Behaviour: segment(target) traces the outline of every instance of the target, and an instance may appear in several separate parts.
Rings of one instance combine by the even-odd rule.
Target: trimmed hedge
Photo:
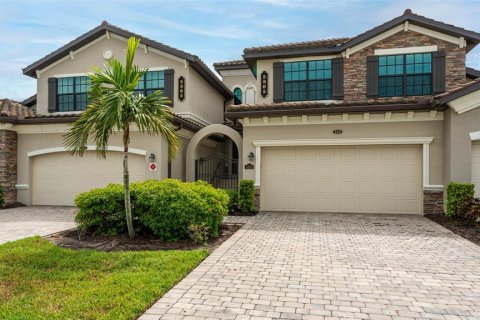
[[[240,183],[238,197],[238,203],[239,209],[243,212],[252,212],[254,208],[254,195],[255,197],[254,181],[252,180],[241,180]]]
[[[218,237],[218,230],[223,218],[227,214],[229,199],[227,194],[222,190],[216,189],[207,183],[202,181],[187,183],[172,179],[166,179],[161,181],[151,180],[131,184],[132,208],[135,229],[138,234],[152,234],[165,241],[175,241],[188,238],[190,226],[203,225],[210,229],[210,237]],[[80,229],[100,235],[126,234],[126,224],[123,194],[123,186],[118,184],[112,184],[104,188],[96,189],[80,194],[75,201],[80,210],[75,219]]]
[[[2,186],[0,186],[0,207],[3,207],[5,203],[4,190]]]
[[[465,217],[468,213],[469,208],[468,207],[474,197],[475,190],[474,189],[474,184],[470,183],[466,183],[450,182],[447,188],[447,201],[446,216],[450,218]]]

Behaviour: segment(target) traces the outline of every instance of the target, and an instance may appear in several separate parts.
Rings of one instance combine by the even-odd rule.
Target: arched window
[[[234,94],[234,104],[237,105],[241,104],[242,102],[242,92],[241,88],[237,88],[239,87],[235,88],[233,92]]]

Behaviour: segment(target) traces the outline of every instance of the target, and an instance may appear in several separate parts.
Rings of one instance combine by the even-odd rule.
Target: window
[[[331,60],[321,60],[317,61],[309,61],[285,63],[284,66],[284,85],[285,101],[325,100],[332,98],[332,83]]]
[[[137,86],[134,91],[137,93],[140,93],[146,96],[156,91],[164,89],[164,71],[147,71],[141,78]]]
[[[57,112],[63,112],[80,111],[85,110],[88,104],[88,92],[90,89],[90,78],[86,76],[82,76],[78,77],[73,77],[57,78]]]
[[[379,57],[379,96],[383,97],[404,96],[431,95],[432,89],[432,53],[419,53],[417,54],[395,55]]]
[[[234,104],[237,105],[241,104],[242,102],[242,91],[239,87],[235,88],[233,92],[234,94]]]

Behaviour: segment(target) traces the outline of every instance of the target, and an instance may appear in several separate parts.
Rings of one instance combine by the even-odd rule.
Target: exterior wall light
[[[248,156],[248,159],[251,161],[255,160],[254,159],[254,153],[252,152],[250,152]]]
[[[153,163],[155,160],[155,154],[151,153],[149,156],[150,163],[151,161]]]

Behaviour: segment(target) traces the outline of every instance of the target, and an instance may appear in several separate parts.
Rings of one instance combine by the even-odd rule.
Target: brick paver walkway
[[[389,216],[383,215],[264,213],[255,217],[214,252],[199,266],[148,310],[140,319],[252,319],[343,319],[408,320],[416,319],[463,320],[480,319],[480,247],[453,234],[449,231],[420,216]]]
[[[0,210],[0,244],[9,241],[17,240],[23,238],[36,235],[46,235],[75,227],[74,218],[74,207],[68,207],[34,206],[29,207],[23,207],[10,209]]]

